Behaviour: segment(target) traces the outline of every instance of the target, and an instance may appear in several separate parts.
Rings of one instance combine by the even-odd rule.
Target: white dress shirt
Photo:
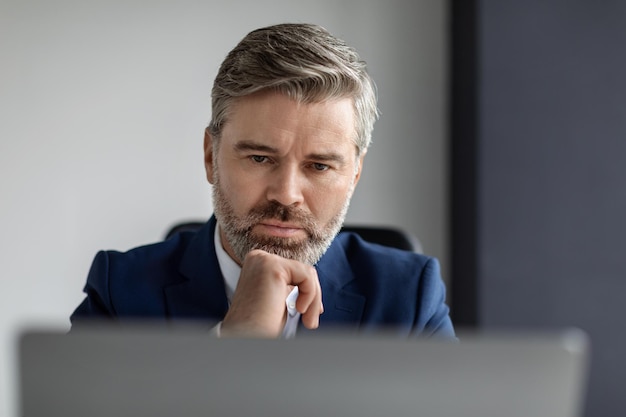
[[[219,225],[216,225],[214,237],[214,244],[219,266],[224,278],[227,299],[230,306],[238,282],[241,271],[241,267],[229,256],[223,247],[219,230]],[[295,337],[297,326],[301,315],[297,311],[295,305],[298,295],[298,287],[294,287],[290,294],[286,298],[287,319],[283,330],[282,337],[287,339]],[[221,322],[213,329],[218,337],[220,333]]]

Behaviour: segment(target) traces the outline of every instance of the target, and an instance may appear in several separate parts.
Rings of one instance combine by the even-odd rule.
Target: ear
[[[364,151],[357,159],[357,167],[354,179],[353,186],[356,187],[361,175],[365,156],[367,151]]]
[[[214,172],[213,159],[213,138],[209,131],[208,126],[205,130],[204,139],[204,162],[206,173],[207,179],[209,183],[213,184],[213,176]]]

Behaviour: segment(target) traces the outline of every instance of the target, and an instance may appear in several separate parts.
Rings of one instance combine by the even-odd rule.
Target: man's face
[[[299,103],[281,94],[273,92],[261,92],[239,99],[232,108],[217,147],[213,147],[213,138],[207,133],[205,137],[205,163],[209,182],[213,184],[213,195],[215,214],[220,225],[222,241],[226,252],[240,264],[251,249],[259,249],[310,264],[316,263],[326,250],[341,227],[355,186],[360,176],[363,156],[357,157],[354,143],[355,121],[352,100],[347,98],[318,103]]]

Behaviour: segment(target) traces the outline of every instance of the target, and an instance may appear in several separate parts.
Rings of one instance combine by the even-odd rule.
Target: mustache
[[[280,204],[276,202],[269,202],[262,206],[253,208],[250,214],[255,217],[264,218],[262,219],[270,218],[280,220],[285,222],[288,221],[298,221],[309,217],[301,211],[302,210]]]
[[[319,235],[314,219],[309,214],[303,210],[295,207],[283,205],[274,201],[270,201],[262,205],[255,207],[249,212],[250,230],[254,225],[262,220],[270,219],[274,219],[286,222],[292,222],[296,223],[306,231],[311,236],[315,236]]]

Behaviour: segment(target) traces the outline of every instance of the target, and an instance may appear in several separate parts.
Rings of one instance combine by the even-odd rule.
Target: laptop
[[[477,417],[501,416],[514,417],[577,417],[582,415],[587,369],[588,341],[582,332],[571,330],[548,334],[461,334],[458,342],[398,339],[386,334],[351,336],[329,334],[290,340],[214,339],[205,329],[192,326],[170,328],[138,326],[122,327],[117,326],[67,334],[63,331],[28,329],[19,336],[19,404],[21,415],[26,417],[51,416],[77,417],[122,416],[144,417],[177,416],[266,416],[279,417],[334,416],[357,417],[378,416]]]

